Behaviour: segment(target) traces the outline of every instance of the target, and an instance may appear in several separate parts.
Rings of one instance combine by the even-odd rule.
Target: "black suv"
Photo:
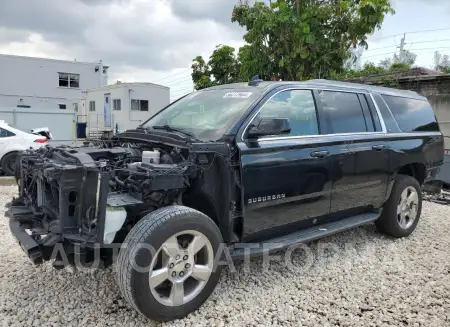
[[[249,83],[224,85],[192,93],[171,104],[134,130],[126,131],[108,142],[80,147],[48,147],[22,153],[17,163],[16,175],[20,195],[9,204],[10,229],[32,261],[37,264],[50,260],[57,269],[69,264],[117,264],[118,282],[123,295],[138,312],[154,320],[169,320],[182,317],[199,307],[215,288],[222,268],[217,259],[223,256],[241,260],[246,254],[259,255],[295,244],[307,242],[363,224],[374,223],[381,232],[396,237],[407,237],[417,227],[422,207],[421,185],[433,178],[443,161],[444,143],[433,111],[426,99],[415,92],[320,80],[304,82],[264,82],[256,78]],[[117,261],[113,254],[119,250]]]

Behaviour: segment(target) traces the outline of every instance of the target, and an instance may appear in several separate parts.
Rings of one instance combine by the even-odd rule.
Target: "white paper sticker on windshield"
[[[252,92],[229,92],[224,95],[223,98],[249,98],[252,94]]]

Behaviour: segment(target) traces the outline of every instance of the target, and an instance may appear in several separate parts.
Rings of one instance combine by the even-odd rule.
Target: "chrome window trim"
[[[293,139],[314,138],[327,138],[343,136],[352,136],[359,135],[366,136],[375,135],[386,134],[383,132],[355,132],[351,133],[343,133],[329,134],[307,135],[280,137],[259,138],[257,142],[264,141],[274,141],[285,140]]]
[[[369,93],[371,99],[374,105],[378,116],[381,124],[382,130],[383,133],[387,133],[387,129],[383,118],[380,110],[376,102],[372,93]],[[389,107],[388,108],[390,111]],[[392,113],[391,114],[392,116]]]
[[[276,140],[289,139],[301,138],[322,137],[350,135],[356,135],[383,134],[387,133],[387,132],[384,120],[371,92],[366,93],[353,90],[339,90],[327,88],[309,87],[293,87],[283,89],[275,93],[268,99],[262,105],[252,117],[249,122],[244,129],[241,136],[241,140],[245,142],[244,136],[252,122],[264,107],[272,98],[280,93],[285,91],[296,90],[305,90],[313,92],[315,90],[336,92],[358,94],[362,94],[364,95],[369,94],[371,99],[374,104],[377,113],[381,124],[382,130],[381,132],[364,132],[350,133],[328,134],[308,135],[277,137],[271,137],[259,138],[258,141]],[[316,107],[316,115],[317,113],[317,105]]]
[[[355,136],[359,135],[364,136],[378,136],[383,135],[381,136],[389,138],[406,137],[420,137],[424,135],[435,136],[439,136],[441,132],[406,132],[408,133],[402,132],[395,133],[373,132],[361,132],[357,133],[350,133],[330,134],[310,135],[300,136],[282,137],[266,138],[262,138],[258,139],[258,142],[276,141],[285,140],[301,139],[310,138],[321,138],[325,139],[337,137],[351,136]]]

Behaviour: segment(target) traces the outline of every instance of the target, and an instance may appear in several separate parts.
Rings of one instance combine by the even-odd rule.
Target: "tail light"
[[[38,143],[44,143],[48,142],[48,139],[46,138],[44,139],[37,139],[33,142]]]

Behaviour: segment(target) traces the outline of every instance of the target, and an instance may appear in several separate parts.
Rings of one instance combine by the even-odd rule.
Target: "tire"
[[[15,174],[15,167],[17,159],[19,153],[17,152],[12,152],[8,153],[4,156],[3,157],[1,161],[1,167],[3,172],[8,176],[14,176]]]
[[[208,217],[199,211],[183,206],[169,206],[154,211],[142,218],[131,230],[124,241],[117,260],[118,285],[124,298],[139,312],[146,317],[158,321],[167,321],[184,317],[202,305],[214,290],[219,280],[222,266],[218,266],[215,257],[222,242],[222,237],[216,224]],[[202,255],[210,259],[211,250],[213,255],[212,269],[208,280],[201,282],[192,277],[187,271],[183,278],[187,278],[184,283],[183,294],[191,298],[181,304],[171,300],[172,293],[175,283],[172,279],[179,278],[177,269],[183,269],[188,266],[184,264],[193,258],[197,259]],[[194,256],[189,256],[181,253],[181,257],[168,255],[162,245],[167,245],[169,240],[173,240],[174,235],[181,234],[181,236],[175,236],[179,240],[190,233],[196,233],[205,237],[209,243]],[[166,269],[168,278],[158,285],[167,293],[156,294],[159,290],[151,286],[149,279],[151,269],[153,273],[158,270]],[[191,283],[193,292],[189,293],[187,287],[188,279]],[[152,253],[141,245],[155,249]],[[161,266],[153,271],[153,263]],[[192,267],[198,267],[197,262],[192,261]],[[179,262],[171,261],[178,257]],[[195,288],[196,283],[203,286]],[[162,259],[163,254],[168,258]],[[170,300],[173,303],[167,304]],[[168,287],[167,291],[164,287]]]
[[[377,229],[382,233],[398,238],[409,236],[415,229],[419,221],[422,207],[422,197],[421,188],[418,181],[413,177],[406,175],[398,174],[395,181],[391,194],[387,202],[385,203],[381,217],[375,222]],[[408,204],[408,198],[415,199],[414,192],[415,191],[417,195],[417,204],[411,205]],[[406,194],[407,198],[406,204],[401,196]],[[402,220],[402,213],[408,212],[404,217]],[[414,210],[416,214],[414,216]],[[413,207],[416,209],[411,209]]]

